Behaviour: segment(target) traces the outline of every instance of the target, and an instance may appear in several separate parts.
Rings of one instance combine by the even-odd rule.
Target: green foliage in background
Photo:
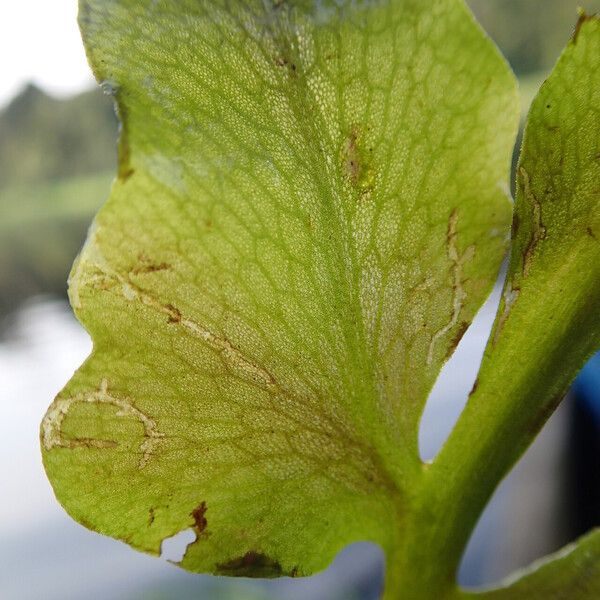
[[[512,72],[460,0],[389,0],[375,2],[82,0],[79,21],[96,78],[115,96],[123,120],[118,176],[70,276],[70,298],[76,314],[94,339],[94,351],[47,411],[41,430],[44,463],[58,499],[77,521],[146,552],[159,554],[163,540],[189,527],[197,533],[180,564],[191,571],[246,577],[306,576],[325,568],[345,545],[362,539],[380,544],[387,556],[386,600],[471,597],[456,587],[454,575],[468,538],[495,487],[534,438],[588,356],[600,346],[600,213],[598,204],[600,181],[600,20],[582,17],[572,42],[532,106],[519,167],[516,206],[512,216],[508,179],[521,108]],[[454,431],[433,464],[420,461],[417,441],[420,416],[435,379],[489,293],[507,248],[512,217],[511,257],[503,298],[475,388]],[[593,600],[600,587],[600,535],[595,532],[545,566],[478,598]]]
[[[51,181],[8,186],[0,189],[0,315],[15,310],[24,299],[42,293],[64,294],[70,264],[84,241],[89,222],[104,197],[113,177],[111,172]]]
[[[0,112],[0,316],[16,309],[25,298],[41,293],[64,294],[69,266],[83,241],[90,219],[105,197],[115,163],[116,119],[111,101],[98,89],[66,100],[56,100],[31,84]]]
[[[116,120],[111,101],[98,90],[91,91],[66,100],[60,100],[50,97],[34,85],[28,85],[0,114],[0,191],[18,185],[29,185],[77,176],[89,175],[114,169],[114,151]]]

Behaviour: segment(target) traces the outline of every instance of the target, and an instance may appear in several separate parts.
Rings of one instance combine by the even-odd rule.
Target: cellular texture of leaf
[[[493,286],[506,246],[511,213],[506,180],[520,111],[513,75],[460,0],[380,0],[366,1],[84,0],[80,6],[80,22],[89,59],[98,79],[116,99],[122,123],[119,175],[70,276],[70,298],[77,315],[94,340],[94,351],[50,407],[41,427],[44,463],[58,498],[75,520],[145,551],[158,554],[163,539],[191,526],[197,533],[181,564],[192,571],[249,576],[306,575],[324,568],[344,545],[359,540],[374,540],[390,554],[397,547],[415,483],[423,471],[417,444],[418,420],[436,376]]]

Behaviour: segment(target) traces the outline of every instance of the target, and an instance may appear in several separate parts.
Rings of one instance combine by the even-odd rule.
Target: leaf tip
[[[579,17],[572,35],[571,41],[573,45],[576,45],[577,43],[582,29],[587,22],[596,21],[600,21],[598,14],[594,13],[588,15],[583,8],[579,7],[578,10]]]

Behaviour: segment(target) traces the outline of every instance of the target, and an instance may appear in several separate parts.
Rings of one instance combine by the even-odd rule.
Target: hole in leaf
[[[178,533],[171,537],[164,539],[161,545],[161,558],[177,563],[182,560],[189,544],[193,543],[196,539],[196,535],[193,529],[189,528]]]
[[[500,299],[504,277],[504,268],[493,291],[478,313],[452,356],[443,368],[429,396],[421,419],[419,431],[419,449],[422,461],[430,461],[436,456],[455,425],[465,405],[476,378],[487,341],[489,336]]]
[[[558,550],[577,537],[571,530],[569,520],[569,492],[568,465],[569,433],[571,421],[572,401],[567,398],[550,419],[532,445],[498,488],[479,520],[463,557],[458,576],[459,583],[465,587],[476,587],[496,584],[519,569],[529,566],[534,561]]]

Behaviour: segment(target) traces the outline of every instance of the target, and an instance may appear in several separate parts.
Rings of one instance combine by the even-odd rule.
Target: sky
[[[93,85],[93,78],[87,63],[76,21],[77,13],[77,0],[0,0],[0,106],[4,105],[27,83],[32,81],[53,95],[62,96],[74,93]]]

